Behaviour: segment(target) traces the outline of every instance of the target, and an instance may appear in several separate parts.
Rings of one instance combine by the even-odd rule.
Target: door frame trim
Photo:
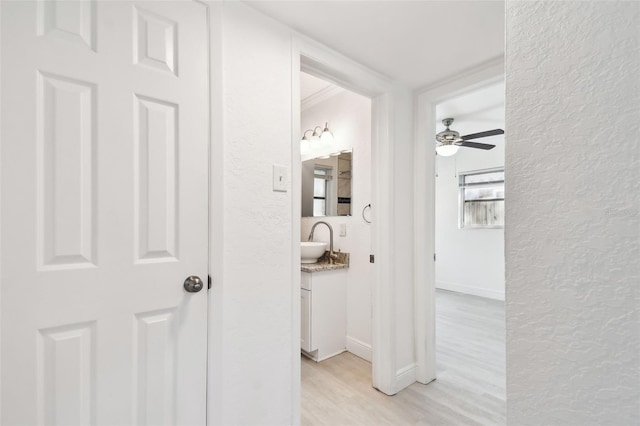
[[[505,79],[504,56],[500,56],[453,77],[416,91],[414,97],[415,108],[414,127],[414,234],[423,238],[414,238],[414,289],[416,380],[421,383],[426,384],[436,379],[435,300],[435,262],[427,261],[434,258],[435,250],[435,150],[431,144],[424,142],[433,140],[433,136],[436,132],[436,104],[466,92],[488,86]]]
[[[300,396],[301,392],[300,371],[300,272],[299,263],[301,234],[301,201],[300,124],[301,115],[300,100],[300,70],[304,71],[370,98],[372,102],[372,138],[371,142],[372,162],[372,195],[372,205],[376,207],[372,212],[372,251],[376,256],[374,267],[372,289],[372,378],[374,387],[389,395],[396,393],[395,342],[395,315],[392,254],[393,204],[392,186],[393,154],[391,143],[394,128],[392,114],[393,85],[389,79],[371,70],[311,39],[295,33],[292,40],[291,74],[292,78],[292,149],[291,153],[292,211],[292,281],[293,302],[292,311],[293,333],[292,339],[293,371],[292,383],[293,389],[293,424],[300,424]]]
[[[2,355],[3,351],[2,346],[3,346],[2,329],[2,316],[0,313],[0,377],[2,377]],[[0,31],[0,96],[2,96],[1,86],[2,76],[2,31]],[[2,231],[2,220],[1,216],[2,208],[2,187],[1,172],[0,174],[0,236]],[[0,260],[0,308],[2,303],[2,291],[3,287],[2,274],[2,263]],[[0,422],[2,418],[2,386],[0,386]],[[0,163],[1,165],[2,139],[2,133],[0,130]],[[1,106],[0,109],[0,129],[2,129],[2,119]],[[2,21],[2,11],[3,9],[0,4],[0,24]],[[0,259],[2,259],[2,247],[0,244]]]
[[[225,268],[223,247],[224,221],[224,163],[223,126],[224,122],[223,71],[223,2],[211,0],[195,0],[207,6],[208,24],[209,66],[209,107],[210,111],[209,172],[209,270],[213,286],[208,290],[207,340],[207,394],[206,411],[207,425],[219,424],[224,406],[223,390],[217,384],[222,382],[224,352],[219,348],[223,348],[223,329],[215,325],[223,323],[223,289],[221,285]]]

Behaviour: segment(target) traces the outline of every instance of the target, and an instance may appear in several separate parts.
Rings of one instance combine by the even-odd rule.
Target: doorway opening
[[[308,235],[302,235],[302,171],[301,138],[307,129],[300,126],[302,117],[300,87],[301,71],[368,99],[370,127],[370,168],[375,169],[377,173],[368,173],[361,179],[370,181],[370,200],[354,193],[350,203],[350,221],[360,221],[357,226],[363,226],[362,211],[366,205],[372,206],[363,213],[370,222],[370,246],[359,248],[370,251],[365,255],[365,264],[374,255],[377,262],[368,265],[370,269],[370,303],[366,310],[370,316],[370,337],[370,351],[368,345],[358,348],[357,337],[351,341],[349,350],[362,356],[371,358],[371,377],[368,381],[374,388],[388,395],[396,394],[395,331],[391,326],[395,311],[393,300],[389,295],[393,293],[391,239],[389,224],[393,217],[391,181],[390,176],[393,170],[391,151],[391,136],[395,129],[390,111],[393,94],[390,82],[349,59],[303,38],[295,39],[292,55],[292,163],[291,171],[292,193],[292,295],[292,322],[293,326],[292,353],[294,364],[292,383],[294,391],[294,418],[300,418],[301,372],[301,281],[301,242],[308,239]],[[361,148],[359,152],[351,152],[354,161],[352,176],[359,181],[358,156],[365,152]],[[340,130],[325,119],[323,123],[314,121],[310,126],[329,126],[329,130]],[[314,228],[314,237],[322,235],[324,224]],[[340,221],[334,233],[340,235]],[[346,145],[340,151],[349,151]],[[320,133],[325,127],[317,127]],[[349,235],[349,224],[345,232]],[[353,150],[353,140],[349,145]]]
[[[332,383],[341,376],[358,371],[360,376],[358,382],[368,392],[371,388],[372,335],[371,306],[373,264],[368,261],[371,250],[371,224],[369,207],[371,203],[371,140],[372,100],[307,72],[300,71],[300,126],[302,139],[300,143],[301,181],[301,241],[333,243],[325,250],[332,250],[336,257],[331,265],[326,255],[314,263],[301,264],[301,341],[302,417],[303,423],[326,414],[326,409],[314,404],[314,394],[330,392],[336,387]]]
[[[444,132],[448,125],[464,139],[465,135],[482,135],[467,146],[460,146],[450,150],[438,149],[435,162],[435,293],[436,363],[438,382],[472,384],[483,392],[477,402],[485,414],[503,422],[505,417],[505,317],[504,313],[505,283],[504,245],[505,173],[504,167],[505,141],[504,134],[485,135],[504,130],[504,81],[498,81],[479,88],[474,88],[444,99],[435,105],[436,132]]]

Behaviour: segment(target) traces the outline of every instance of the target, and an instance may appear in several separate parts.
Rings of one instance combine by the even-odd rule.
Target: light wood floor
[[[371,364],[349,353],[344,353],[319,364],[302,356],[302,425],[400,425],[407,424],[430,425],[501,425],[505,423],[505,357],[504,302],[438,290],[436,295],[437,339],[437,380],[427,385],[415,383],[394,396],[387,396],[371,387]]]

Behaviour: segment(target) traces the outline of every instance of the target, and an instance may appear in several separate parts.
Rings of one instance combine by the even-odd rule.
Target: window
[[[504,228],[504,168],[469,172],[459,174],[459,181],[460,219],[459,224],[460,228]]]
[[[332,173],[332,167],[320,167],[316,166],[314,169],[314,193],[313,212],[313,216],[327,216],[328,207],[327,203],[329,199],[330,186],[329,185],[332,178],[331,171]]]

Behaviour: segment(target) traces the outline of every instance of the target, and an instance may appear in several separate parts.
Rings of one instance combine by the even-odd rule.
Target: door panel
[[[36,126],[38,130],[36,154],[37,158],[36,169],[38,175],[37,190],[38,198],[36,208],[38,212],[38,244],[39,266],[41,270],[71,269],[95,266],[93,260],[95,251],[93,229],[95,221],[94,170],[93,164],[95,147],[95,110],[96,88],[94,84],[38,71],[37,78]]]
[[[135,335],[136,339],[134,350],[136,376],[135,393],[138,424],[174,424],[175,406],[176,357],[177,353],[175,309],[168,309],[149,312],[136,315]]]
[[[134,126],[135,142],[135,196],[137,213],[135,221],[137,254],[136,262],[157,262],[177,260],[177,217],[177,179],[178,141],[176,136],[178,113],[178,105],[136,95]]]
[[[39,330],[37,338],[38,379],[37,386],[39,393],[38,400],[42,401],[41,411],[41,419],[44,424],[93,424],[95,409],[95,370],[96,366],[94,342],[95,338],[95,322],[71,325]]]
[[[128,425],[133,424],[204,424],[206,400],[206,291],[186,293],[181,285],[189,274],[206,279],[208,248],[208,45],[206,7],[196,2],[62,1],[2,1],[1,8],[0,132],[1,144],[0,240],[2,424]]]

